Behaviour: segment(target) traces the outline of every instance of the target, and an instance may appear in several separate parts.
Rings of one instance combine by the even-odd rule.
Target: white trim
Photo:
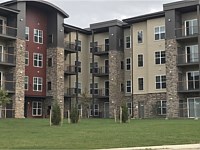
[[[138,54],[137,57],[137,65],[139,68],[144,67],[144,54],[142,53],[140,54]],[[139,66],[139,58],[138,60],[139,56],[142,56],[142,60],[143,64],[142,66]]]
[[[34,28],[33,37],[33,42],[39,44],[44,44],[43,43],[44,34],[43,36],[43,30],[35,29]],[[35,32],[38,31],[38,33],[37,37],[38,41],[35,41]],[[39,33],[40,31],[42,35],[41,39],[42,37],[42,42],[40,43],[39,38],[40,38]]]
[[[29,90],[29,77],[30,76],[24,76],[24,80],[25,80],[26,77],[27,77],[27,82],[24,81],[24,85],[24,90],[27,91]],[[25,82],[27,85],[27,89],[25,89]]]
[[[136,37],[137,41],[137,44],[142,44],[144,43],[144,31],[142,30],[137,30],[137,39]],[[142,32],[142,42],[140,43],[138,41],[138,32]]]
[[[32,116],[37,117],[35,116],[41,117],[43,112],[42,107],[43,103],[42,102],[34,101],[32,103]],[[33,112],[34,108],[33,110],[34,103],[37,103],[37,108],[35,108],[36,110],[36,115],[33,114]],[[38,115],[38,110],[41,109],[41,113],[42,114]],[[38,104],[41,103],[41,108],[38,108]]]
[[[25,51],[25,66],[29,66],[29,55],[29,51]],[[26,64],[26,58],[28,60],[28,64]],[[28,57],[26,57],[26,53],[28,56]]]
[[[132,61],[131,57],[127,57],[125,60],[125,67],[126,71],[131,71],[132,69]],[[130,67],[130,70],[127,70],[127,64],[128,66],[127,61],[129,58],[130,60],[130,65],[129,63]]]
[[[198,73],[200,72],[198,71],[187,71],[186,74],[186,81],[187,91],[189,89],[188,82],[189,81],[188,78],[188,73],[192,73],[194,75],[195,72]],[[195,81],[194,79],[193,81]]]
[[[25,35],[28,35],[28,40],[26,39],[24,40],[29,41],[30,37],[30,28],[26,26],[25,29]],[[28,31],[28,32],[27,33],[27,31]]]
[[[196,19],[192,19],[190,20],[185,20],[184,23],[185,31],[185,36],[189,36],[186,34],[187,33],[186,30],[187,32],[186,27],[186,22],[192,22],[192,25],[194,20],[198,20]],[[192,36],[194,34],[192,30]],[[191,26],[193,27],[195,26]]]
[[[154,29],[154,41],[166,40],[164,39],[166,38],[162,39],[161,39],[160,35],[163,33],[165,33],[165,38],[166,36],[166,29],[165,25],[161,25],[159,26],[155,26]],[[155,38],[156,32],[155,31],[156,28],[159,28],[159,33],[156,34],[158,34],[159,34],[159,39],[156,40]],[[160,32],[161,27],[164,27],[165,28],[165,32]]]
[[[2,47],[0,50],[0,57],[2,58],[0,58],[2,63],[3,61],[4,63],[4,46],[2,45],[0,45],[0,47]]]
[[[138,81],[137,79],[138,85],[138,91],[144,91],[144,77],[138,77]],[[139,87],[139,79],[143,79],[143,90],[140,90]]]
[[[43,78],[41,77],[33,77],[33,91],[36,92],[42,92],[43,90]],[[37,84],[36,82],[37,88],[37,90],[34,90],[34,84],[35,86],[34,81],[35,78],[37,78]],[[38,90],[38,87],[40,84],[38,84],[39,79],[41,79],[41,86],[41,90]]]
[[[126,93],[129,93],[129,95],[132,91],[132,80],[127,80],[126,79]],[[127,84],[128,81],[130,81],[130,86],[130,92],[127,91],[127,88],[128,86],[129,87],[128,85],[127,87]]]
[[[43,54],[41,53],[33,53],[33,66],[38,68],[43,68],[43,60]],[[41,64],[42,66],[36,66],[35,66],[34,62],[35,60],[34,56],[37,55],[37,57],[39,56],[41,55],[42,57],[41,63],[42,62]],[[37,65],[38,65],[39,59],[38,61],[38,57],[37,59]]]
[[[125,49],[130,49],[131,49],[131,37],[129,34],[129,36],[125,36]],[[127,37],[129,37],[130,39],[130,47],[128,48],[127,45]]]

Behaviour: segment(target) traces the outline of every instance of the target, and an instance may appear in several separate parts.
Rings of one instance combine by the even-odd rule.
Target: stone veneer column
[[[124,83],[123,74],[123,70],[122,72],[120,65],[121,67],[121,62],[123,59],[123,53],[120,51],[111,50],[109,53],[109,109],[110,117],[113,117],[114,115],[114,109],[120,110],[119,109],[119,108],[122,104],[124,97],[123,93],[120,89],[121,83]]]
[[[178,76],[177,59],[177,43],[175,39],[169,39],[171,40],[166,40],[165,46],[166,50],[166,74],[167,82],[166,80],[167,86],[166,84],[167,96],[166,94],[167,100],[167,117],[170,118],[175,118],[179,116],[179,96],[177,92],[178,82]]]
[[[16,82],[15,85],[15,93],[13,105],[15,110],[15,118],[24,118],[24,85],[25,67],[25,40],[17,39],[16,42],[16,66],[14,72],[14,77]]]
[[[48,64],[48,58],[52,58],[53,60],[53,66],[49,68],[47,64],[47,80],[45,81],[50,82],[51,82],[52,89],[51,91],[47,91],[47,96],[52,97],[53,97],[53,99],[57,100],[59,104],[63,115],[64,109],[64,48],[55,47],[57,48],[48,48],[47,53],[47,62]]]

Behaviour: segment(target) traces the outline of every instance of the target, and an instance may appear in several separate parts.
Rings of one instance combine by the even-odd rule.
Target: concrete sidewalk
[[[189,144],[185,145],[168,145],[158,146],[144,147],[140,147],[124,148],[120,148],[104,149],[100,149],[103,150],[200,150],[200,144]]]

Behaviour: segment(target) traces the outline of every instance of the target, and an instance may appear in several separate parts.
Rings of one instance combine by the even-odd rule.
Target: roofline
[[[165,16],[165,12],[164,11],[160,11],[158,12],[157,12],[149,14],[139,16],[125,19],[123,21],[130,24],[131,23],[136,23],[148,20],[148,19],[152,19],[156,18],[163,17]]]
[[[67,13],[55,5],[47,1],[41,0],[13,0],[6,2],[0,4],[3,6],[4,6],[12,4],[19,2],[36,2],[44,4],[49,6],[57,10],[66,18],[70,17],[69,16]]]
[[[74,26],[67,24],[63,23],[65,24],[63,24],[64,28],[68,28],[74,31],[78,31],[85,34],[90,34],[91,32],[85,29],[84,29]]]
[[[5,11],[10,11],[10,12],[18,14],[20,11],[21,10],[18,10],[6,7],[7,6],[1,6],[0,4],[0,9],[7,10]]]

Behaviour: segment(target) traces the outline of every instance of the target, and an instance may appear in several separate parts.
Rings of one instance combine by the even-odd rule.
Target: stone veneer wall
[[[114,50],[110,50],[109,53],[109,103],[110,117],[113,117],[114,115],[114,109],[120,110],[119,109],[119,108],[122,104],[124,98],[124,94],[120,90],[121,83],[124,83],[124,77],[123,70],[121,70],[121,62],[123,59],[123,52]]]
[[[47,51],[47,72],[46,83],[51,82],[51,86],[52,90],[51,91],[47,91],[47,96],[49,97],[45,100],[50,102],[47,103],[52,104],[52,98],[58,101],[58,103],[60,106],[63,115],[64,109],[64,48],[55,47],[57,48],[55,48],[48,48]],[[53,65],[52,67],[48,67],[48,58],[52,58],[53,60]]]
[[[16,81],[15,86],[15,94],[13,104],[15,111],[15,118],[24,118],[24,93],[25,95],[24,89],[24,85],[25,67],[25,47],[26,49],[25,42],[26,44],[25,40],[17,39],[16,42],[16,47],[15,45],[16,51],[16,66],[14,70],[14,81]]]
[[[139,117],[139,105],[138,107],[139,102],[144,102],[144,118],[148,118],[155,117],[158,115],[154,113],[156,112],[154,111],[156,111],[154,107],[155,106],[157,101],[164,100],[166,100],[166,93],[150,93],[148,94],[134,94],[133,96],[134,106],[133,111],[134,109],[134,117],[137,118]]]
[[[177,43],[175,39],[169,39],[171,40],[166,40],[165,46],[166,52],[166,80],[167,88],[166,86],[167,92],[167,117],[171,118],[175,118],[179,116],[179,96],[177,92],[178,84],[178,73],[179,71],[177,67]]]

